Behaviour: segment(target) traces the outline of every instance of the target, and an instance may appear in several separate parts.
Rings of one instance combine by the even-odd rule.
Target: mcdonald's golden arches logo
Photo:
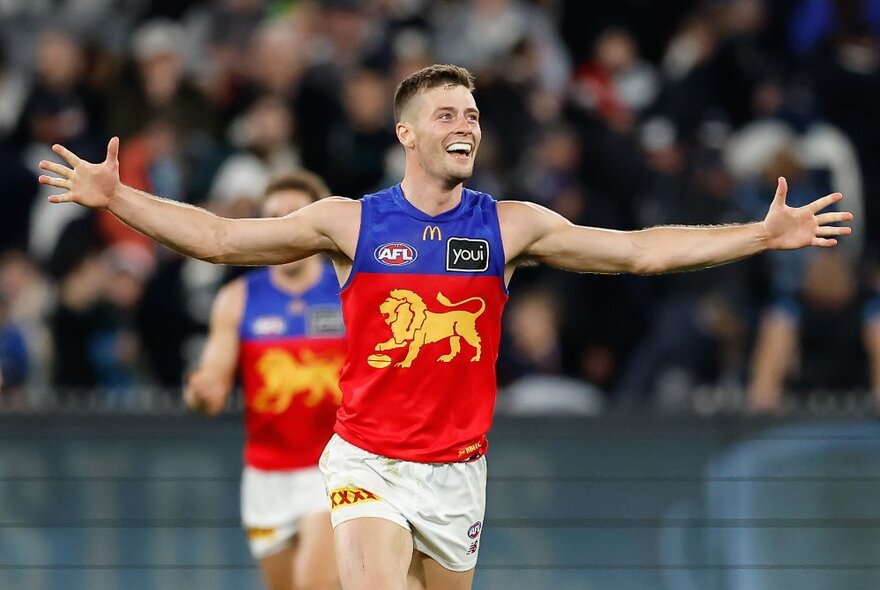
[[[423,241],[430,240],[435,240],[442,241],[442,234],[441,229],[437,226],[425,226],[422,237]]]

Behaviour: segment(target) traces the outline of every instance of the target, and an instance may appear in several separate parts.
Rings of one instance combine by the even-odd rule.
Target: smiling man
[[[828,225],[853,218],[849,213],[820,211],[842,198],[837,192],[797,209],[785,205],[787,186],[781,177],[767,216],[762,222],[725,227],[662,227],[626,232],[577,226],[545,208],[525,202],[503,201],[462,187],[471,175],[481,136],[471,73],[455,65],[436,65],[418,71],[401,83],[395,95],[396,133],[407,159],[401,184],[357,200],[330,197],[279,219],[227,220],[197,208],[156,198],[119,183],[116,138],[110,140],[106,161],[91,165],[61,146],[52,147],[71,167],[43,161],[40,166],[58,177],[40,176],[40,182],[66,190],[49,200],[106,208],[135,229],[184,254],[217,263],[262,265],[286,263],[324,251],[333,258],[340,281],[350,347],[340,384],[343,394],[335,431],[319,462],[329,489],[340,575],[345,590],[466,590],[471,587],[480,541],[485,504],[487,440],[496,395],[495,368],[506,285],[519,262],[534,261],[576,272],[649,274],[700,269],[726,263],[767,250],[836,245],[835,237],[850,233],[850,228]]]

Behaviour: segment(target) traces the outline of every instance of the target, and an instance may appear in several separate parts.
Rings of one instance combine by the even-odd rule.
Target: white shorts
[[[468,463],[421,463],[392,459],[370,453],[334,435],[323,452],[319,466],[324,475],[330,495],[332,523],[334,527],[351,519],[373,517],[389,520],[412,532],[415,548],[432,558],[445,568],[454,571],[467,571],[475,567],[479,549],[479,541],[485,510],[487,468],[485,456]]]
[[[279,471],[264,471],[249,467],[244,467],[241,485],[241,505],[242,525],[247,535],[251,552],[255,559],[263,559],[283,549],[297,533],[300,519],[308,515],[329,510],[329,502],[322,474],[316,467]]]

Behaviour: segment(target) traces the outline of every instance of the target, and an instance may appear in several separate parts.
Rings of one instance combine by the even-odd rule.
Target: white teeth
[[[446,149],[447,152],[463,152],[469,155],[472,150],[473,145],[466,143],[458,142],[449,145]]]

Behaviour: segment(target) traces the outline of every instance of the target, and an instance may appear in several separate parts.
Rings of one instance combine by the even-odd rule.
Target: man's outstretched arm
[[[53,173],[58,177],[43,175],[38,179],[43,184],[67,191],[49,198],[52,203],[74,202],[87,207],[107,209],[129,226],[157,241],[185,255],[211,262],[246,265],[276,264],[301,259],[319,252],[335,253],[341,251],[330,235],[333,226],[351,214],[356,202],[343,199],[323,200],[282,218],[252,219],[227,219],[193,206],[156,197],[120,183],[118,158],[119,140],[114,137],[109,142],[105,161],[97,164],[86,162],[62,146],[54,145],[52,149],[66,161],[69,166],[47,161],[40,162],[40,168]]]
[[[579,272],[654,274],[707,268],[734,261],[771,249],[794,249],[810,246],[830,247],[837,244],[836,237],[851,233],[850,227],[829,225],[833,223],[851,221],[852,215],[847,212],[820,212],[843,198],[840,193],[829,194],[799,208],[788,207],[785,203],[787,183],[780,177],[775,196],[764,221],[740,225],[700,227],[661,227],[629,232],[599,229],[574,225],[555,213],[537,205],[515,202],[498,203],[508,261],[532,259],[557,268]]]

